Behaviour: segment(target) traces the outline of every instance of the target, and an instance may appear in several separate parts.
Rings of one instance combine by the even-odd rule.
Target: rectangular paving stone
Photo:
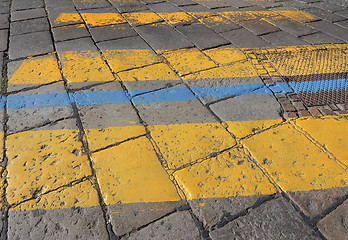
[[[44,1],[42,0],[13,0],[12,3],[11,10],[13,11],[29,9],[38,8],[44,7]]]
[[[37,8],[33,9],[29,9],[27,10],[15,11],[11,12],[11,20],[12,22],[15,21],[25,20],[37,18],[44,17],[46,16],[46,13],[44,8]]]
[[[3,59],[4,53],[2,52],[0,52],[0,77],[2,80],[2,76],[3,64]]]
[[[347,29],[348,27],[348,20],[343,21],[334,23],[336,24]]]
[[[191,5],[196,5],[198,4],[194,1],[190,0],[170,0],[168,1],[177,6],[184,7]]]
[[[32,19],[14,22],[11,23],[10,30],[10,34],[11,36],[16,35],[35,32],[47,31],[50,29],[49,24],[46,18],[35,18],[37,19]]]
[[[73,6],[69,6],[65,7],[60,6],[58,7],[51,7],[47,8],[48,17],[52,27],[64,26],[74,24],[84,24],[83,20],[76,10]]]
[[[272,45],[261,38],[257,36],[249,31],[245,29],[238,29],[236,30],[230,31],[222,33],[220,34],[227,39],[235,46],[241,48],[247,48],[264,47],[268,47]]]
[[[51,36],[48,31],[43,31],[45,32],[40,32],[24,34],[10,37],[9,50],[9,58],[14,59],[21,58],[33,55],[51,52],[54,50]]]
[[[4,30],[0,30],[0,51],[5,51],[7,50],[8,38],[8,29],[2,29]]]
[[[85,131],[89,145],[89,150],[94,151],[121,142],[130,138],[146,134],[146,132],[130,102],[127,98],[121,86],[118,82],[111,82],[105,84],[99,85],[83,90],[76,91],[72,95],[76,103],[81,121]]]
[[[181,6],[181,10],[182,9],[189,14],[197,18],[207,17],[209,16],[216,15],[218,15],[211,10],[211,9],[206,7],[199,4],[197,5],[195,5]]]
[[[314,22],[309,24],[311,26],[318,30],[319,30],[334,37],[344,41],[347,42],[348,42],[348,34],[346,34],[347,30],[347,29],[331,23],[327,21],[323,20],[323,21]]]
[[[262,38],[269,42],[270,42],[275,46],[291,46],[304,45],[308,45],[308,43],[284,31],[278,31],[280,32],[276,32],[265,35],[262,36]]]
[[[221,16],[208,16],[210,17],[201,18],[200,21],[215,31],[215,32],[220,33],[237,29],[241,28],[241,26],[235,23],[228,19]]]
[[[346,18],[336,14],[326,11],[316,7],[311,7],[311,8],[304,10],[308,13],[318,17],[326,20],[330,22],[334,22],[346,20]]]
[[[184,26],[180,26],[176,28],[179,31],[193,42],[198,48],[203,49],[215,47],[222,45],[230,44],[229,43],[229,41],[228,41],[203,24],[199,23],[197,24],[193,24]]]
[[[120,38],[124,38],[133,36],[137,36],[137,33],[130,27],[128,23],[124,23],[126,24],[121,24],[105,26],[92,28],[90,30],[93,39],[97,42],[111,40]]]
[[[10,224],[8,231],[8,237],[15,239],[19,238],[34,239],[69,239],[76,238],[85,239],[89,238],[100,239],[107,239],[108,236],[102,210],[99,204],[99,199],[97,191],[89,181],[85,181],[70,187],[65,187],[56,191],[51,192],[38,198],[30,200],[10,210],[8,220]],[[22,219],[27,219],[27,221],[22,221]],[[36,223],[34,226],[32,223]]]
[[[0,29],[8,29],[9,27],[9,14],[0,14]]]
[[[183,48],[193,47],[193,44],[177,31],[169,25],[165,23],[158,23],[154,24],[141,26],[136,27],[135,29],[139,34],[149,45],[157,51],[162,52],[166,50],[173,50]]]
[[[52,8],[62,8],[62,7],[66,8],[70,7],[71,8],[75,8],[74,5],[73,1],[71,0],[62,0],[58,1],[54,0],[45,0],[45,2],[47,9]]]
[[[68,118],[73,116],[73,112],[68,95],[65,90],[64,84],[61,82],[45,85],[38,88],[26,91],[23,91],[13,94],[8,97],[8,121],[7,123],[9,132],[16,132],[39,126],[64,118]]]
[[[137,0],[131,1],[127,1],[111,0],[112,5],[115,6],[118,11],[122,13],[131,12],[138,12],[146,10],[150,9],[146,6],[146,4],[141,2]]]
[[[317,7],[321,9],[331,11],[329,12],[334,12],[342,10],[342,6],[337,5],[332,2],[328,2],[327,1],[323,2],[315,2],[310,5]]]
[[[91,36],[90,35],[86,28],[84,24],[75,24],[77,25],[72,25],[57,27],[52,29],[53,35],[55,42],[70,40],[78,38],[87,37]]]
[[[108,1],[104,0],[91,0],[87,1],[79,0],[73,0],[74,3],[77,9],[81,10],[86,9],[100,8],[109,7],[110,5],[110,3]]]
[[[228,7],[232,5],[229,1],[219,1],[215,0],[214,2],[214,0],[206,1],[202,0],[204,1],[197,1],[198,3],[211,9],[219,8]]]
[[[122,16],[116,9],[111,7],[112,8],[101,8],[95,9],[83,10],[81,14],[84,20],[89,28],[111,25],[123,23],[126,23],[126,21]]]
[[[210,235],[213,240],[235,238],[241,236],[246,239],[249,239],[257,236],[263,239],[268,239],[272,238],[279,239],[287,239],[291,238],[298,239],[320,239],[320,237],[303,221],[301,216],[296,211],[285,199],[278,198],[266,202],[251,211],[246,215],[238,218],[230,222],[221,228],[219,228],[211,232]]]
[[[10,12],[10,8],[11,2],[9,1],[2,1],[4,2],[0,2],[0,14],[8,14]]]
[[[313,44],[323,44],[340,43],[344,43],[343,41],[326,34],[321,32],[317,32],[319,33],[316,33],[300,37],[300,39],[310,43]]]
[[[261,35],[273,32],[280,31],[280,29],[269,23],[261,19],[256,19],[258,20],[250,20],[241,22],[241,25],[245,28],[254,33],[257,35]]]
[[[149,10],[144,10],[146,11],[139,12],[125,13],[121,15],[126,19],[127,19],[128,23],[133,26],[137,26],[155,23],[162,22],[164,21],[158,14]]]

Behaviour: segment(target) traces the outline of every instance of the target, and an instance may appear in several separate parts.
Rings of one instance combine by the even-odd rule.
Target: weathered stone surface
[[[321,21],[310,23],[310,27],[311,26],[321,31],[334,37],[342,40],[346,42],[348,42],[348,34],[346,34],[347,30],[347,29],[324,20],[322,21]]]
[[[333,22],[342,21],[346,19],[345,17],[331,13],[322,9],[315,7],[311,7],[305,10],[305,11],[310,14],[316,16],[320,18],[325,19],[330,22]]]
[[[92,28],[91,27],[90,31],[94,40],[97,42],[111,40],[120,38],[124,38],[134,36],[138,35],[137,34],[127,23],[125,24],[121,24],[98,27]]]
[[[5,51],[7,49],[8,37],[8,30],[6,29],[2,30],[0,30],[0,51]]]
[[[36,9],[32,9],[17,11],[15,11],[11,13],[11,21],[17,21],[31,19],[38,18],[46,16],[46,13],[44,9],[42,8],[34,8]]]
[[[193,212],[204,225],[209,228],[215,225],[224,220],[228,220],[229,218],[242,212],[251,207],[259,201],[267,198],[267,196],[259,196],[253,195],[255,196],[238,196],[226,198],[210,198],[198,199],[190,200],[189,203]]]
[[[348,200],[346,200],[343,204],[339,206],[332,212],[320,221],[318,223],[318,227],[320,231],[327,239],[332,240],[343,240],[347,238],[348,230]]]
[[[22,10],[36,8],[44,7],[44,1],[42,0],[14,0],[12,4],[11,10],[15,11],[18,10]]]
[[[241,22],[241,25],[245,28],[254,33],[257,35],[261,35],[273,32],[275,32],[281,30],[277,27],[263,20],[259,19],[252,19],[250,20]]]
[[[320,239],[308,225],[302,220],[300,216],[291,205],[291,204],[282,199],[279,198],[265,203],[249,212],[246,216],[242,216],[222,227],[211,232],[210,235],[213,240],[220,239]]]
[[[21,58],[29,56],[53,51],[53,45],[50,33],[45,31],[46,32],[42,32],[30,33],[21,35],[13,36],[10,37],[10,42],[9,57],[10,59],[14,59]]]
[[[335,205],[340,199],[348,194],[348,188],[334,188],[330,189],[315,190],[302,192],[290,192],[288,193],[291,199],[298,204],[302,212],[311,218],[315,217],[321,214],[326,210]]]
[[[53,7],[58,3],[56,0],[56,3],[52,2],[52,7],[48,7],[47,9],[48,17],[50,21],[52,27],[64,26],[74,24],[79,24],[83,23],[83,21],[81,17],[77,17],[73,19],[70,21],[59,21],[59,16],[63,13],[73,13],[78,14],[74,6],[68,6],[71,5],[66,3],[66,2],[71,3],[73,2],[68,0],[67,1],[61,2],[63,1],[59,1],[59,6]]]
[[[270,42],[275,46],[287,46],[304,45],[308,45],[308,43],[284,31],[278,31],[280,32],[276,32],[265,35],[262,36],[262,38],[269,42]]]
[[[185,203],[178,201],[173,201],[169,202],[164,202],[140,203],[118,204],[106,206],[111,217],[111,222],[114,231],[116,235],[123,235],[136,229],[140,227],[150,223],[156,220],[182,206]]]
[[[84,24],[76,24],[78,25],[73,25],[65,26],[54,28],[52,30],[54,39],[56,42],[60,41],[71,40],[76,38],[89,37],[90,35],[86,28]]]
[[[311,35],[302,36],[300,39],[310,43],[313,44],[322,44],[339,43],[344,43],[343,41],[326,34],[321,32],[317,32],[319,33],[309,34]]]
[[[247,48],[262,47],[266,47],[270,46],[270,44],[254,34],[249,31],[245,29],[239,29],[231,31],[222,33],[221,35],[227,39],[234,45],[241,48]]]
[[[131,235],[128,239],[154,239],[158,240],[171,239],[200,239],[200,234],[198,229],[195,224],[193,219],[188,211],[178,212],[168,216],[146,227]]]
[[[0,14],[0,29],[8,29],[9,27],[9,21],[8,17],[9,19],[9,14]]]
[[[124,1],[112,0],[111,3],[116,7],[118,11],[122,13],[129,12],[135,12],[147,10],[150,9],[145,5],[146,4],[139,1]]]
[[[110,5],[110,3],[106,0],[87,1],[76,0],[72,1],[75,3],[76,8],[80,10],[85,9],[102,8],[111,6]]]
[[[25,20],[22,21],[12,22],[10,28],[10,35],[16,35],[28,33],[44,31],[48,31],[49,29],[49,22],[48,24],[47,18],[37,18],[33,19]]]

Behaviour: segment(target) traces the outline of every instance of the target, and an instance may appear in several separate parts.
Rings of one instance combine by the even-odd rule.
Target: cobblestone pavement
[[[0,204],[2,215],[0,223],[1,239],[241,239],[347,239],[348,233],[348,60],[348,0],[11,0],[0,0],[0,63],[1,83],[0,114],[1,123]]]

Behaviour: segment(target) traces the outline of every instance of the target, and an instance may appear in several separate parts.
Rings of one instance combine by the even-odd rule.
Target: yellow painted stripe
[[[187,199],[257,195],[275,193],[278,187],[285,191],[304,191],[348,186],[347,158],[348,151],[346,138],[348,126],[348,119],[338,117],[324,117],[322,118],[305,118],[296,120],[297,126],[290,122],[283,123],[241,140],[241,144],[214,157],[195,161],[203,157],[208,157],[210,153],[234,146],[236,142],[227,132],[216,123],[194,124],[160,125],[150,126],[151,135],[160,151],[164,156],[164,162],[160,162],[153,145],[146,137],[140,137],[92,154],[92,159],[103,196],[107,204],[146,202],[176,201],[181,199],[179,193],[183,192]],[[50,209],[76,207],[87,207],[98,205],[93,187],[87,182],[65,187],[48,194],[42,194],[75,180],[91,174],[87,158],[80,150],[81,146],[77,139],[76,130],[63,129],[65,130],[51,130],[31,131],[10,135],[7,139],[9,162],[7,178],[8,183],[7,198],[10,203],[17,203],[29,198],[35,193],[41,197],[36,200],[31,200],[21,205],[13,210],[26,210],[39,208]],[[260,130],[265,125],[265,121],[238,122],[244,129],[250,122],[250,129],[258,122]],[[169,167],[181,167],[179,171],[168,171]],[[108,140],[100,138],[101,143],[110,144]],[[237,124],[234,130],[239,131]],[[312,129],[320,129],[319,133]],[[174,184],[173,177],[178,185]]]

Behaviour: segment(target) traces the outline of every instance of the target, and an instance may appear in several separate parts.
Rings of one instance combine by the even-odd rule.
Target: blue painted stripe
[[[181,101],[198,100],[192,92],[187,88],[172,88],[170,89],[164,89],[150,93],[151,94],[146,94],[134,97],[132,101],[136,104],[145,103],[160,102],[177,101]]]
[[[346,79],[337,79],[333,80],[322,80],[318,81],[298,82],[289,82],[289,85],[297,92],[308,91],[312,92],[325,91],[335,90],[342,89],[347,89],[348,87],[348,80]]]
[[[130,103],[128,99],[123,91],[98,91],[94,92],[81,92],[73,93],[69,94],[73,97],[77,105],[100,105],[115,104],[119,104]]]

